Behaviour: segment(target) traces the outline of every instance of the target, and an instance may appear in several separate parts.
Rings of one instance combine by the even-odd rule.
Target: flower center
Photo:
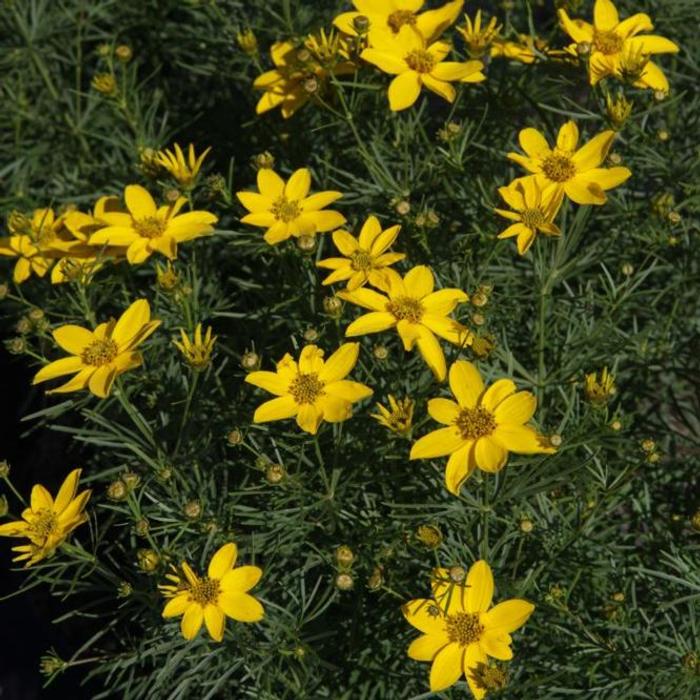
[[[414,13],[409,10],[396,10],[387,17],[387,24],[394,33],[398,33],[405,24],[412,25],[416,25],[416,17]]]
[[[612,55],[620,52],[623,44],[623,39],[613,31],[597,31],[594,33],[593,42],[594,48],[606,55]]]
[[[546,222],[546,217],[540,208],[528,208],[520,212],[522,222],[531,229],[536,229]]]
[[[542,171],[549,180],[556,182],[565,182],[574,177],[576,170],[575,165],[568,156],[559,154],[553,154],[544,159],[542,166]]]
[[[58,519],[56,515],[52,510],[46,509],[40,509],[36,514],[29,526],[29,538],[36,544],[42,543],[52,534],[57,530],[58,524]]]
[[[420,73],[430,73],[434,67],[436,62],[434,57],[429,53],[422,49],[415,49],[405,56],[405,61],[411,69]]]
[[[96,340],[84,349],[80,357],[84,363],[91,366],[100,367],[109,363],[117,356],[119,348],[116,342],[112,339],[106,338],[107,339]]]
[[[446,620],[446,632],[451,642],[455,642],[462,646],[466,646],[472,643],[478,642],[484,630],[484,626],[479,622],[479,613],[456,613],[458,614],[448,616]]]
[[[140,219],[134,220],[133,227],[140,236],[148,239],[152,239],[160,237],[166,229],[165,222],[156,217],[151,216]]]
[[[422,318],[424,311],[423,307],[419,300],[411,297],[400,297],[391,301],[387,306],[387,310],[398,320],[407,320],[412,323],[418,323]]]
[[[296,219],[301,214],[301,210],[296,200],[289,200],[283,195],[272,203],[271,211],[277,220],[287,223]]]
[[[475,408],[462,408],[457,417],[455,424],[462,436],[466,440],[473,440],[490,435],[496,429],[496,423],[493,414],[489,411],[481,407]]]
[[[371,255],[367,252],[361,249],[359,249],[351,255],[351,266],[353,270],[366,272],[372,269],[373,263]]]
[[[318,377],[317,373],[303,374],[299,373],[294,379],[289,386],[289,391],[297,404],[313,404],[317,398],[323,393],[324,384]]]
[[[215,604],[218,598],[220,591],[220,585],[218,580],[213,580],[209,578],[199,579],[195,585],[190,586],[189,593],[192,600],[202,606],[209,604]]]

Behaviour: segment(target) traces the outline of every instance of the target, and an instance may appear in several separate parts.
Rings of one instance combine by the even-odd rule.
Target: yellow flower
[[[524,454],[551,453],[555,451],[534,428],[526,424],[533,418],[537,403],[535,396],[527,391],[517,391],[512,379],[499,379],[486,389],[478,370],[472,363],[460,360],[451,365],[449,376],[450,389],[457,402],[441,397],[428,401],[428,412],[433,419],[446,426],[423,436],[412,447],[409,459],[427,459],[449,455],[445,475],[446,488],[456,496],[464,482],[476,468],[492,473],[500,471],[506,463],[509,452]]]
[[[327,360],[323,360],[323,351],[314,345],[307,345],[302,349],[298,363],[288,353],[277,363],[276,372],[254,371],[246,376],[245,381],[273,394],[277,397],[260,405],[254,415],[254,423],[274,421],[296,417],[297,424],[304,431],[315,434],[322,421],[341,422],[352,416],[352,404],[368,397],[374,392],[363,384],[345,379],[355,366],[359,353],[359,343],[346,343],[341,346]]]
[[[446,375],[445,357],[436,335],[458,346],[465,346],[471,343],[472,335],[464,326],[449,317],[457,305],[468,301],[468,295],[460,289],[446,288],[434,292],[434,275],[427,266],[416,266],[407,273],[403,279],[393,270],[388,270],[389,288],[386,296],[367,288],[361,288],[352,292],[344,291],[337,293],[340,298],[371,310],[348,325],[345,335],[351,337],[396,328],[406,351],[410,351],[417,345],[420,353],[438,380],[443,381]]]
[[[286,183],[280,176],[271,169],[261,168],[257,174],[257,183],[259,192],[238,192],[237,196],[240,202],[250,213],[242,218],[240,222],[268,229],[263,237],[268,244],[275,245],[291,237],[312,236],[317,233],[327,232],[344,224],[346,220],[341,213],[323,208],[342,197],[342,193],[335,191],[324,191],[309,195],[311,176],[309,169],[302,168],[295,171]]]
[[[661,36],[651,35],[636,36],[643,32],[647,32],[653,29],[652,21],[648,15],[642,13],[634,14],[621,22],[615,5],[609,0],[595,0],[593,25],[580,19],[571,20],[564,9],[559,9],[559,20],[565,32],[578,44],[585,44],[591,47],[589,63],[589,75],[591,86],[609,75],[623,80],[631,76],[631,81],[637,87],[667,92],[669,88],[668,80],[660,68],[647,59],[651,54],[677,53],[679,48],[675,43]],[[638,75],[626,76],[630,66],[630,59],[635,56],[637,65],[634,71]]]
[[[510,152],[508,157],[536,176],[541,186],[555,184],[560,189],[573,201],[579,204],[603,205],[607,200],[605,191],[618,186],[627,180],[631,175],[631,171],[624,167],[603,168],[599,166],[604,162],[616,133],[612,130],[606,130],[592,138],[588,143],[577,149],[579,134],[578,128],[573,121],[568,121],[559,130],[555,147],[551,149],[545,137],[534,128],[526,128],[519,132],[519,143],[526,155]]]
[[[527,252],[539,233],[551,236],[560,236],[560,230],[553,222],[561,206],[564,191],[552,184],[542,187],[535,178],[527,177],[515,180],[506,187],[499,188],[499,194],[513,211],[509,211],[497,208],[493,210],[500,215],[515,222],[498,235],[499,239],[517,236],[517,246],[519,254],[523,255]]]
[[[223,641],[226,617],[242,622],[259,622],[264,616],[264,609],[260,602],[247,592],[260,581],[263,572],[259,567],[250,565],[234,568],[237,556],[237,547],[235,543],[227,543],[217,550],[210,561],[206,577],[199,577],[185,561],[181,562],[180,571],[165,576],[172,583],[159,585],[161,592],[169,599],[164,608],[162,615],[165,619],[182,616],[180,627],[183,638],[191,641],[198,633],[204,622],[212,639],[217,642]]]
[[[246,27],[246,29],[236,34],[236,41],[240,49],[249,56],[255,56],[258,52],[258,41],[256,36],[252,29]]]
[[[150,321],[150,307],[146,300],[141,299],[131,304],[118,321],[113,320],[99,324],[93,332],[77,325],[65,325],[53,330],[54,341],[71,356],[52,362],[42,368],[34,377],[33,385],[52,379],[74,373],[70,381],[46,393],[64,393],[88,389],[101,399],[109,395],[115,378],[125,372],[142,364],[142,355],[134,349],[151,335],[160,324],[158,320]]]
[[[534,605],[522,599],[510,599],[491,607],[494,590],[493,576],[487,561],[479,560],[471,567],[463,583],[452,582],[446,568],[434,571],[433,598],[412,600],[402,607],[406,620],[423,634],[410,644],[407,654],[411,659],[431,662],[430,689],[434,693],[447,689],[465,676],[474,697],[481,700],[487,693],[475,683],[471,673],[480,664],[486,664],[488,656],[501,660],[513,659],[510,634],[524,625],[534,610]]]
[[[204,160],[211,150],[211,147],[207,148],[198,156],[196,156],[193,144],[189,144],[187,159],[178,143],[174,143],[174,151],[165,149],[158,151],[155,156],[156,162],[169,173],[184,189],[190,189],[195,181],[198,175]]]
[[[378,403],[376,405],[379,414],[371,414],[380,424],[384,426],[392,432],[402,436],[407,436],[411,431],[415,401],[409,397],[397,400],[392,394],[388,395],[389,409]]]
[[[159,252],[171,259],[177,258],[177,244],[210,234],[218,219],[214,214],[199,210],[190,211],[184,214],[178,214],[188,199],[179,197],[174,203],[157,207],[152,197],[146,189],[139,185],[129,185],[125,188],[124,197],[128,213],[111,211],[104,211],[102,218],[108,224],[91,235],[88,242],[92,245],[99,246],[109,245],[126,248],[126,257],[130,264],[142,264],[153,252]]]
[[[616,391],[615,380],[614,376],[608,370],[606,366],[599,373],[593,372],[585,375],[585,381],[584,392],[587,399],[592,403],[596,405],[605,405],[611,397],[615,395]]]
[[[462,36],[467,46],[468,55],[473,58],[481,58],[486,54],[497,39],[500,33],[501,27],[498,23],[496,18],[492,17],[488,23],[482,27],[482,21],[481,10],[478,10],[473,21],[468,15],[465,15],[465,23],[464,27],[458,27],[457,30]]]
[[[352,291],[368,283],[381,289],[387,289],[387,281],[384,272],[387,267],[405,258],[405,254],[386,252],[394,243],[400,230],[400,225],[395,225],[383,231],[376,216],[369,216],[362,228],[358,239],[354,238],[351,234],[343,230],[336,230],[332,235],[336,248],[346,257],[330,258],[317,262],[318,267],[334,270],[323,281],[324,286],[347,280],[347,290]]]
[[[631,114],[633,106],[633,103],[627,100],[624,94],[620,93],[613,97],[609,92],[605,92],[606,108],[606,115],[609,121],[615,130],[620,130]]]
[[[437,42],[430,44],[417,32],[413,28],[406,26],[394,37],[382,35],[376,38],[371,48],[365,49],[360,58],[376,66],[386,73],[397,76],[390,83],[388,91],[389,104],[392,111],[400,111],[413,105],[418,98],[423,86],[450,102],[454,101],[457,92],[450,82],[480,82],[486,78],[482,72],[483,64],[479,61],[455,62],[444,61],[451,48],[447,42]]]
[[[203,338],[202,336],[202,324],[198,323],[195,329],[193,340],[180,328],[181,338],[181,342],[173,341],[174,344],[181,353],[186,362],[193,368],[197,370],[204,370],[210,365],[212,352],[217,338],[216,336],[212,337],[212,328],[208,327]]]
[[[335,18],[333,23],[342,32],[351,36],[358,36],[354,21],[359,17],[364,17],[369,21],[368,38],[371,46],[376,41],[382,42],[397,36],[403,27],[407,26],[417,32],[429,42],[438,38],[442,32],[456,20],[463,6],[463,0],[452,0],[439,8],[419,13],[424,4],[424,0],[353,0],[356,11],[342,13]]]
[[[23,511],[21,520],[0,525],[0,536],[28,538],[29,544],[12,547],[14,551],[19,553],[13,561],[26,561],[26,568],[45,558],[52,556],[57,548],[63,543],[71,532],[88,519],[84,510],[91,493],[88,489],[76,495],[81,469],[75,469],[65,479],[57,494],[55,501],[45,487],[39,484],[34,485],[31,494],[30,507]]]

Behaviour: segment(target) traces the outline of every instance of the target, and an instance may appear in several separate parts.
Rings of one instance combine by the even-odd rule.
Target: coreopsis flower
[[[553,184],[547,185],[543,188],[536,178],[526,177],[517,179],[505,187],[498,188],[500,196],[513,211],[495,208],[494,211],[505,218],[515,222],[498,235],[499,239],[517,237],[517,248],[520,255],[524,255],[529,249],[538,233],[551,236],[560,236],[560,229],[553,223],[563,200],[563,191]]]
[[[364,50],[361,55],[362,59],[374,65],[384,72],[395,76],[389,85],[388,94],[390,109],[396,111],[407,109],[415,103],[424,87],[450,102],[454,101],[456,94],[452,81],[470,83],[484,81],[485,77],[481,71],[484,65],[478,60],[463,62],[444,61],[451,49],[449,43],[438,41],[430,44],[410,26],[404,26],[394,38],[383,34],[376,37],[371,47]]]
[[[436,335],[458,346],[465,346],[471,343],[472,335],[467,328],[449,316],[457,305],[468,301],[468,296],[464,291],[453,288],[445,288],[434,292],[434,275],[427,266],[415,266],[403,278],[391,269],[387,272],[389,283],[387,295],[366,288],[339,292],[338,297],[371,311],[351,323],[346,330],[345,336],[350,337],[396,328],[406,351],[412,350],[416,345],[424,360],[439,381],[445,380],[446,372],[445,356]]]
[[[526,128],[519,132],[519,143],[526,155],[510,152],[508,157],[536,176],[542,188],[552,183],[573,201],[580,204],[603,205],[607,200],[605,191],[619,186],[631,176],[631,171],[624,167],[600,167],[606,158],[616,133],[612,130],[602,131],[581,147],[577,148],[579,137],[578,126],[572,121],[567,121],[559,130],[555,147],[551,148],[543,135],[534,128]]]
[[[87,516],[84,511],[91,494],[91,490],[86,490],[77,495],[77,491],[81,470],[76,468],[66,477],[57,494],[55,500],[43,485],[37,484],[32,488],[30,506],[22,512],[22,520],[10,522],[0,525],[0,536],[25,538],[29,540],[28,544],[16,546],[12,548],[18,554],[13,561],[25,561],[26,568],[44,559],[52,556],[56,550],[78,526],[87,521]]]
[[[196,155],[193,144],[189,143],[187,158],[178,143],[174,143],[172,151],[167,149],[161,150],[156,153],[155,158],[156,162],[172,176],[179,184],[183,189],[190,189],[196,180],[205,159],[211,150],[211,147],[207,148],[198,156]]]
[[[235,567],[237,556],[237,547],[235,543],[227,543],[217,550],[210,560],[206,576],[199,577],[186,561],[165,577],[172,583],[159,585],[160,590],[168,600],[162,612],[164,619],[182,616],[180,625],[181,633],[186,640],[193,640],[204,623],[213,641],[222,642],[227,618],[248,623],[260,621],[264,616],[263,605],[248,592],[257,584],[263,573],[259,567],[250,565]]]
[[[427,459],[449,455],[445,475],[445,485],[450,492],[457,496],[462,485],[476,468],[492,473],[500,471],[506,463],[510,452],[522,454],[553,453],[555,449],[528,423],[534,415],[537,405],[536,397],[528,391],[517,391],[512,379],[502,378],[486,388],[478,370],[472,363],[461,360],[451,364],[448,383],[456,401],[444,398],[431,399],[428,403],[428,412],[433,419],[445,426],[426,435],[415,442],[411,450],[410,459]]]
[[[369,216],[363,226],[357,239],[345,230],[336,230],[332,235],[334,244],[344,257],[328,258],[317,262],[317,267],[333,270],[323,281],[324,286],[347,280],[347,290],[352,291],[368,283],[380,289],[386,289],[387,283],[384,269],[405,258],[405,254],[386,252],[396,240],[400,230],[400,225],[393,226],[383,231],[376,216]]]
[[[608,91],[605,95],[606,105],[606,115],[608,120],[615,130],[619,131],[630,116],[633,108],[633,103],[627,100],[624,94],[620,93],[613,97]]]
[[[593,25],[580,19],[572,20],[564,9],[559,9],[559,19],[563,29],[577,44],[590,46],[589,69],[589,77],[591,85],[597,84],[601,79],[610,76],[631,82],[637,87],[667,92],[669,88],[668,80],[661,69],[648,59],[651,54],[677,53],[679,48],[675,43],[664,37],[640,33],[653,30],[653,24],[649,16],[643,13],[637,13],[621,21],[615,6],[610,0],[595,0]]]
[[[205,369],[210,365],[212,354],[217,337],[212,335],[212,328],[208,327],[203,337],[202,332],[202,324],[198,323],[195,328],[194,335],[192,339],[187,335],[183,329],[180,329],[181,337],[181,342],[174,340],[173,343],[181,353],[185,361],[194,369],[200,371]]]
[[[408,656],[414,660],[431,662],[430,688],[433,693],[447,689],[464,676],[472,693],[479,700],[485,697],[486,691],[475,682],[474,671],[480,664],[486,664],[488,656],[501,660],[512,660],[511,634],[524,625],[534,610],[534,605],[522,599],[512,599],[503,601],[492,607],[494,584],[492,572],[486,561],[480,560],[471,566],[467,575],[459,582],[455,582],[446,568],[433,571],[432,598],[412,600],[403,606],[403,613],[407,621],[422,633],[408,648]]]
[[[105,211],[102,216],[107,225],[94,232],[89,239],[90,246],[114,246],[126,249],[126,257],[130,264],[141,264],[156,251],[171,259],[177,258],[177,244],[208,235],[213,231],[213,225],[219,220],[214,214],[201,210],[195,210],[182,214],[178,213],[187,202],[186,197],[178,197],[175,202],[158,207],[149,192],[141,185],[127,185],[124,192],[124,199],[128,212]]]
[[[323,360],[324,352],[315,345],[306,345],[301,352],[297,363],[288,353],[277,363],[275,372],[263,371],[253,371],[246,376],[245,381],[278,397],[261,404],[255,411],[254,422],[259,423],[294,418],[301,429],[312,434],[316,433],[322,421],[339,422],[346,420],[352,416],[352,404],[370,396],[374,392],[366,385],[346,379],[356,364],[359,353],[359,343],[347,343],[340,346],[327,360]]]
[[[258,41],[256,36],[252,29],[247,28],[236,34],[236,41],[240,49],[249,56],[256,56],[258,53]]]
[[[288,118],[315,96],[325,91],[331,76],[340,76],[354,73],[357,67],[349,58],[349,53],[345,41],[334,35],[327,36],[324,31],[318,35],[311,35],[301,47],[290,41],[275,42],[269,51],[275,68],[262,74],[256,78],[253,84],[254,89],[264,91],[256,106],[256,114],[262,114],[279,106],[283,118]]]
[[[502,27],[498,22],[496,18],[492,17],[487,24],[482,25],[482,17],[481,10],[478,10],[473,21],[468,15],[464,15],[465,23],[463,27],[457,27],[457,31],[461,34],[466,44],[469,56],[473,58],[481,58],[490,52],[491,47],[498,38]]]
[[[69,374],[74,375],[68,382],[46,393],[65,393],[87,389],[96,396],[104,398],[110,394],[113,383],[117,376],[142,364],[143,358],[135,349],[152,334],[161,322],[150,318],[150,306],[146,300],[140,299],[129,306],[119,319],[99,324],[94,331],[75,325],[66,325],[56,328],[52,334],[56,343],[70,355],[50,363],[42,368],[34,377],[33,385]]]
[[[594,405],[605,405],[616,392],[615,379],[613,374],[608,371],[606,366],[599,372],[593,372],[585,375],[585,379],[584,392],[587,399]]]
[[[333,23],[342,32],[351,36],[358,36],[356,19],[365,18],[368,23],[367,34],[370,45],[396,37],[405,25],[416,31],[430,43],[439,37],[445,29],[455,22],[463,6],[463,0],[453,0],[438,8],[424,12],[419,12],[424,4],[424,0],[351,0],[357,11],[342,13],[335,18]]]
[[[405,437],[411,432],[415,401],[409,397],[397,400],[393,395],[388,394],[389,409],[377,402],[376,407],[379,413],[370,415],[378,422],[392,432]]]
[[[309,195],[311,183],[311,174],[308,169],[302,168],[295,171],[286,183],[275,171],[262,167],[257,174],[258,193],[242,191],[235,194],[240,202],[250,213],[243,217],[240,222],[267,229],[263,239],[270,245],[275,245],[291,237],[310,236],[337,228],[345,223],[345,217],[337,211],[325,210],[325,207],[342,197],[342,193],[335,191],[324,191]]]

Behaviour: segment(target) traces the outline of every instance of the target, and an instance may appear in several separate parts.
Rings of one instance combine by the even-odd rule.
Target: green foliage
[[[606,128],[604,90],[589,88],[584,69],[573,63],[491,61],[486,83],[460,86],[454,105],[423,95],[412,109],[393,115],[386,102],[386,77],[365,66],[357,75],[335,78],[326,99],[284,121],[276,111],[256,118],[252,79],[269,66],[269,44],[327,26],[346,3],[284,0],[159,0],[150,3],[74,0],[5,0],[0,11],[0,166],[2,214],[48,206],[89,208],[103,194],[118,194],[130,183],[144,184],[160,199],[177,184],[140,166],[142,149],[194,142],[199,150],[213,146],[193,203],[220,216],[216,235],[181,246],[175,268],[182,280],[177,294],[157,284],[155,256],[142,266],[108,265],[88,286],[32,278],[1,303],[7,333],[30,308],[41,308],[52,327],[117,317],[135,298],[146,297],[162,325],[144,349],[145,367],[122,376],[110,398],[101,401],[86,393],[47,398],[44,408],[26,418],[28,450],[38,425],[71,435],[92,496],[90,525],[77,530],[70,546],[28,571],[23,588],[42,585],[71,610],[55,623],[80,629],[84,644],[55,649],[65,663],[49,668],[49,680],[68,666],[80,666],[100,689],[94,698],[428,698],[427,667],[405,657],[413,632],[400,614],[403,601],[428,595],[432,566],[468,565],[483,557],[493,566],[498,599],[525,597],[537,606],[526,628],[516,633],[505,698],[697,698],[700,669],[698,544],[690,521],[698,505],[698,307],[700,182],[697,9],[693,0],[619,3],[622,16],[647,8],[659,32],[683,47],[679,55],[660,57],[673,89],[662,102],[648,92],[625,88],[635,107],[613,148],[634,175],[600,207],[563,206],[560,239],[539,237],[527,257],[518,257],[512,240],[498,241],[497,188],[521,174],[507,158],[522,128],[533,125],[551,136],[568,117],[577,121],[586,139]],[[329,235],[309,254],[290,242],[270,249],[258,231],[244,225],[234,192],[255,187],[254,155],[271,151],[279,173],[310,166],[316,190],[341,190],[340,208],[355,233],[370,212],[403,228],[394,249],[407,253],[410,265],[430,264],[441,286],[476,291],[480,284],[494,288],[485,307],[462,305],[457,318],[496,343],[494,352],[478,364],[488,379],[509,375],[538,396],[537,424],[544,434],[562,436],[556,455],[511,458],[503,472],[473,475],[457,499],[443,488],[444,460],[408,462],[409,440],[393,436],[371,418],[367,402],[348,423],[324,424],[316,438],[299,431],[294,423],[251,424],[262,394],[245,383],[241,359],[248,350],[258,352],[264,368],[304,345],[310,328],[329,355],[358,311],[347,304],[339,320],[325,313],[317,260],[334,254]],[[265,573],[257,590],[267,614],[257,626],[228,622],[225,641],[216,645],[204,634],[186,643],[174,622],[161,619],[163,599],[157,588],[169,566],[185,559],[201,571],[217,546],[235,539],[243,563],[258,563]],[[414,439],[435,427],[426,412],[426,400],[444,394],[417,354],[405,354],[395,333],[364,337],[354,378],[371,386],[382,403],[389,393],[416,399]],[[558,47],[566,43],[550,4],[522,2],[491,6],[511,36],[532,29]],[[191,332],[201,321],[218,335],[213,365],[199,375],[186,366],[171,342],[180,327]],[[617,393],[606,407],[594,407],[583,397],[583,377],[607,365],[616,375]],[[60,357],[46,324],[24,335],[29,364]],[[354,551],[351,591],[338,590],[335,548],[345,543]],[[129,470],[141,478],[124,500],[109,500],[106,488]],[[256,33],[262,53],[251,58],[236,46],[236,33],[249,26]],[[444,537],[438,549],[429,550],[415,534],[421,524],[437,525]],[[97,74],[114,74],[117,92],[109,97],[90,86]],[[142,549],[158,554],[154,571],[144,571]],[[285,467],[279,484],[265,477],[271,463]],[[120,45],[132,47],[133,59],[119,62],[113,50]],[[647,437],[656,442],[653,460],[639,445]],[[376,343],[387,345],[387,360],[372,354]],[[1,272],[11,286],[11,261],[2,262]],[[244,434],[240,445],[226,438],[235,428]],[[198,517],[187,517],[193,500],[202,505]],[[464,682],[443,697],[464,697]],[[8,490],[12,514],[21,508]],[[450,345],[448,363],[460,356]]]

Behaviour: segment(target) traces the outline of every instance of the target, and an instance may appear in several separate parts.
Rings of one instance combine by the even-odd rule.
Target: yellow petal
[[[150,320],[150,305],[146,299],[139,299],[131,304],[118,320],[112,332],[112,338],[121,347],[129,346],[133,338],[140,333],[142,329]]]
[[[226,616],[241,622],[256,622],[260,620],[264,617],[264,610],[262,604],[254,597],[246,593],[238,593],[227,591],[223,591],[219,597],[219,606]]]
[[[32,489],[30,500],[31,510],[35,512],[44,509],[53,510],[53,506],[54,504],[52,496],[44,486],[40,484],[35,484]]]
[[[247,565],[239,567],[225,573],[220,582],[221,590],[225,592],[246,592],[253,588],[259,581],[262,575],[262,570],[256,566]]]
[[[262,168],[258,171],[257,178],[257,182],[258,188],[261,194],[266,197],[275,200],[279,198],[284,192],[285,184],[283,179],[272,170],[267,168]]]
[[[236,544],[231,542],[226,544],[219,548],[210,561],[208,568],[208,576],[212,579],[221,579],[234,566],[237,556],[237,548]]]
[[[301,200],[305,198],[310,190],[311,182],[311,175],[308,169],[304,168],[300,168],[291,175],[285,187],[285,195],[288,200],[295,201]]]
[[[322,209],[343,196],[342,192],[332,191],[325,191],[316,193],[305,198],[300,205],[303,212],[310,212],[317,211]]]
[[[444,381],[447,371],[445,357],[441,347],[437,339],[433,333],[422,325],[419,329],[420,334],[416,342],[419,350],[426,363],[432,371],[438,381]]]
[[[433,661],[430,673],[430,690],[433,692],[439,692],[455,684],[463,674],[464,650],[459,644],[453,642],[449,644],[437,653]]]
[[[150,217],[155,217],[157,209],[154,200],[148,191],[143,187],[139,185],[128,185],[125,189],[124,196],[126,205],[129,211],[134,218],[139,219]]]
[[[328,395],[340,398],[346,401],[353,403],[369,397],[373,394],[373,390],[369,387],[361,383],[348,380],[341,380],[326,384],[325,390]]]
[[[491,568],[485,560],[479,560],[472,565],[469,570],[466,581],[467,599],[467,612],[473,613],[484,612],[490,607],[494,590],[494,582]]]
[[[502,402],[498,404],[494,411],[494,415],[498,424],[524,424],[532,418],[536,409],[537,401],[534,395],[526,391],[520,391],[505,398]]]
[[[326,361],[319,373],[319,379],[326,383],[336,382],[346,377],[352,370],[356,364],[360,348],[359,343],[345,343],[338,348]]]
[[[484,386],[483,381],[479,372],[475,365],[470,362],[462,360],[458,360],[452,364],[450,368],[449,379],[450,388],[460,406],[468,408],[474,408],[484,390]]]
[[[450,103],[454,102],[456,95],[456,90],[450,83],[436,78],[429,74],[423,74],[421,78],[422,84],[432,92],[438,95]]]
[[[428,413],[434,420],[445,425],[453,425],[458,417],[459,411],[459,407],[454,401],[443,398],[436,398],[428,401]]]
[[[631,171],[624,167],[614,167],[612,168],[596,168],[576,176],[576,182],[584,184],[588,184],[589,187],[594,186],[599,189],[605,191],[616,187],[625,182],[631,175]]]
[[[358,250],[358,242],[349,232],[342,230],[337,230],[333,232],[332,237],[334,243],[336,247],[344,256],[349,257]]]
[[[411,659],[419,661],[432,661],[436,654],[445,646],[449,643],[449,639],[445,633],[441,634],[423,635],[412,641],[407,650],[407,654]]]
[[[87,388],[89,380],[94,372],[94,368],[89,368],[82,370],[67,382],[47,392],[47,394],[60,393],[67,393],[80,390]]]
[[[416,22],[416,28],[425,39],[427,43],[431,43],[441,35],[443,31],[453,23],[458,17],[464,3],[463,0],[453,0],[435,9],[426,11],[418,15]],[[403,8],[403,3],[396,3],[397,7]],[[424,3],[420,2],[419,7]]]
[[[85,349],[89,345],[95,340],[93,333],[82,327],[75,325],[64,325],[54,330],[53,335],[54,339],[59,346],[71,354],[79,356]]]
[[[481,399],[480,404],[489,411],[493,411],[500,402],[516,391],[516,387],[513,381],[509,379],[499,379],[490,386],[483,395]]]
[[[519,131],[519,143],[522,149],[530,158],[537,159],[541,159],[549,155],[551,150],[547,141],[541,132],[534,128],[529,127]]]
[[[444,456],[452,453],[464,446],[465,442],[460,433],[453,427],[445,427],[427,434],[413,444],[410,454],[410,459],[425,459]]]
[[[391,313],[384,311],[374,311],[361,316],[350,324],[346,330],[345,334],[348,338],[371,333],[379,332],[390,328],[396,325],[396,319]],[[355,294],[363,290],[359,289],[352,293]]]
[[[578,128],[575,122],[571,120],[569,120],[560,127],[557,138],[557,148],[562,151],[574,153],[578,142],[579,134]]]
[[[482,619],[484,624],[488,631],[493,631],[499,633],[509,633],[513,632],[524,625],[536,607],[527,601],[520,599],[511,599],[500,603],[487,612]]]
[[[464,658],[464,672],[467,679],[470,690],[476,700],[483,700],[487,694],[486,690],[475,682],[472,671],[481,664],[487,663],[487,657],[478,643],[469,645],[466,650]]]
[[[468,295],[461,290],[450,288],[446,288],[431,293],[424,297],[421,302],[426,312],[440,316],[445,316],[452,312],[458,304],[468,301]]]
[[[195,603],[191,603],[184,612],[181,622],[181,631],[184,638],[190,640],[196,636],[200,629],[203,621],[204,615],[202,607]]]
[[[317,408],[321,411],[322,419],[331,422],[341,422],[349,419],[352,415],[352,405],[350,401],[340,397],[326,394],[317,401]]]
[[[289,380],[276,373],[268,371],[256,371],[250,373],[246,376],[244,381],[271,393],[278,396],[283,396],[288,393],[289,385]]]
[[[333,230],[345,224],[346,220],[345,216],[336,211],[326,210],[321,211],[311,211],[303,215],[308,217],[317,232],[321,233]]]
[[[303,430],[311,434],[316,434],[319,426],[323,418],[323,414],[319,407],[311,404],[303,404],[298,408],[298,412],[296,418],[298,426]]]
[[[420,265],[411,269],[405,276],[403,281],[409,296],[417,299],[421,299],[431,294],[434,288],[434,277],[432,271],[426,266]]]
[[[493,635],[486,631],[481,637],[479,641],[479,645],[485,654],[499,660],[507,661],[513,658],[513,652],[509,645],[501,640],[497,635]]]
[[[162,616],[166,618],[176,617],[184,614],[189,605],[189,596],[187,592],[177,595],[168,601],[163,609]]]
[[[208,631],[214,641],[219,642],[223,639],[225,624],[225,617],[223,611],[218,607],[209,603],[204,610],[204,620]]]
[[[407,69],[407,65],[403,59],[398,56],[387,51],[383,51],[371,48],[368,48],[361,52],[361,59],[375,66],[385,73],[393,75],[398,75],[404,73]]]
[[[414,599],[402,606],[402,611],[406,620],[414,627],[420,631],[426,634],[441,636],[445,631],[445,626],[444,615],[433,599]]]
[[[531,427],[522,425],[507,424],[505,425],[498,425],[496,429],[490,437],[495,442],[499,444],[503,449],[521,454],[554,453],[555,449]]]
[[[93,394],[100,398],[105,398],[110,394],[113,383],[117,375],[116,370],[112,365],[105,365],[97,369],[91,376],[88,383],[88,387]]]
[[[324,351],[312,344],[304,347],[301,351],[298,364],[300,372],[305,374],[318,373],[323,369],[324,365],[323,357]]]
[[[69,505],[75,496],[76,493],[81,472],[81,469],[74,469],[68,475],[61,486],[56,496],[54,507],[55,512],[59,514],[63,512]]]
[[[375,311],[385,311],[389,301],[387,297],[373,290],[364,288],[349,292],[339,292],[338,296],[342,299],[362,307]]]
[[[40,369],[32,380],[32,384],[36,384],[58,377],[78,372],[82,369],[83,365],[82,361],[79,357],[71,356],[50,363]]]
[[[297,415],[299,406],[291,396],[287,395],[273,399],[262,404],[256,409],[253,419],[253,423],[260,423],[286,419],[291,418]]]
[[[451,454],[446,465],[445,476],[445,484],[448,491],[454,495],[458,495],[461,488],[464,483],[473,472],[476,464],[471,453],[473,452],[473,443],[469,442],[462,447]]]
[[[594,25],[597,30],[605,31],[609,31],[615,28],[619,22],[619,16],[614,4],[609,0],[596,0],[594,7]]]
[[[577,151],[572,157],[572,161],[576,166],[577,173],[581,173],[593,168],[597,168],[606,158],[615,137],[615,132],[611,130],[606,130],[595,136]]]
[[[400,111],[408,108],[414,104],[420,94],[421,88],[421,82],[419,74],[415,71],[409,70],[398,75],[392,81],[389,86],[388,95],[391,111]]]
[[[500,471],[507,461],[508,453],[500,444],[489,437],[482,437],[476,441],[475,450],[475,458],[477,466],[482,470],[487,472],[494,473]]]

